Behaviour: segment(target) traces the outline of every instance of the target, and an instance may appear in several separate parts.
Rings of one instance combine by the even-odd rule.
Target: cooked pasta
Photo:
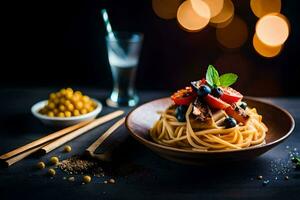
[[[159,113],[161,115],[159,119],[150,130],[150,135],[155,142],[168,146],[184,149],[188,149],[196,151],[210,151],[214,150],[237,149],[245,148],[257,145],[265,144],[266,133],[268,129],[262,121],[262,116],[258,114],[255,108],[247,108],[245,111],[249,118],[246,124],[239,123],[234,127],[226,128],[222,124],[227,115],[224,111],[219,111],[212,114],[213,124],[208,128],[201,128],[197,127],[197,121],[194,120],[192,116],[193,104],[191,103],[188,107],[185,115],[186,121],[184,122],[179,122],[176,117],[175,110],[173,106],[164,111]]]

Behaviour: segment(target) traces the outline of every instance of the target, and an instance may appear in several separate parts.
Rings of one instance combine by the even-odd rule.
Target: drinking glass
[[[112,74],[113,80],[113,89],[109,97],[106,101],[107,105],[114,107],[125,106],[134,106],[138,103],[139,99],[134,85],[137,67],[138,65],[139,57],[143,40],[143,34],[139,33],[116,32],[113,37],[106,36],[106,41],[108,53],[108,58]]]

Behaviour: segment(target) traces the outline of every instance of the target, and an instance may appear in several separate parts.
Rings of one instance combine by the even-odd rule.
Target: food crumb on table
[[[73,182],[75,181],[75,177],[71,176],[73,177],[69,177],[68,180],[68,181]]]

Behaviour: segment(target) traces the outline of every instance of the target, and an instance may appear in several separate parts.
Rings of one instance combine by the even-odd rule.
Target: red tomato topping
[[[240,108],[236,109],[236,105],[233,104],[233,105],[226,108],[225,111],[228,115],[232,117],[237,121],[240,123],[246,124],[247,120],[248,122],[249,117],[245,112],[244,110]]]
[[[209,94],[208,95],[204,97],[204,99],[209,106],[210,107],[216,109],[221,109],[223,110],[227,108],[228,107],[230,107],[230,105],[220,99],[217,98]]]
[[[197,95],[192,89],[191,87],[187,87],[184,89],[179,90],[172,95],[171,98],[177,106],[178,105],[188,105],[194,100]]]
[[[235,103],[242,99],[243,97],[243,95],[237,91],[230,87],[222,87],[223,94],[220,98],[224,101],[230,104]]]

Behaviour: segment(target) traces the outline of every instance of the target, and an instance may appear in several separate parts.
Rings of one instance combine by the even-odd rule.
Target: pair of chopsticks
[[[25,145],[11,151],[0,156],[0,160],[4,162],[7,166],[9,166],[38,151],[44,154],[48,153],[53,150],[79,136],[100,125],[124,114],[124,111],[119,110],[108,114],[93,120],[85,121],[75,125],[66,128],[48,135]],[[90,149],[91,150],[100,145],[113,131],[111,133],[107,134],[108,131],[102,136],[94,143]],[[125,119],[123,118],[115,124]]]

